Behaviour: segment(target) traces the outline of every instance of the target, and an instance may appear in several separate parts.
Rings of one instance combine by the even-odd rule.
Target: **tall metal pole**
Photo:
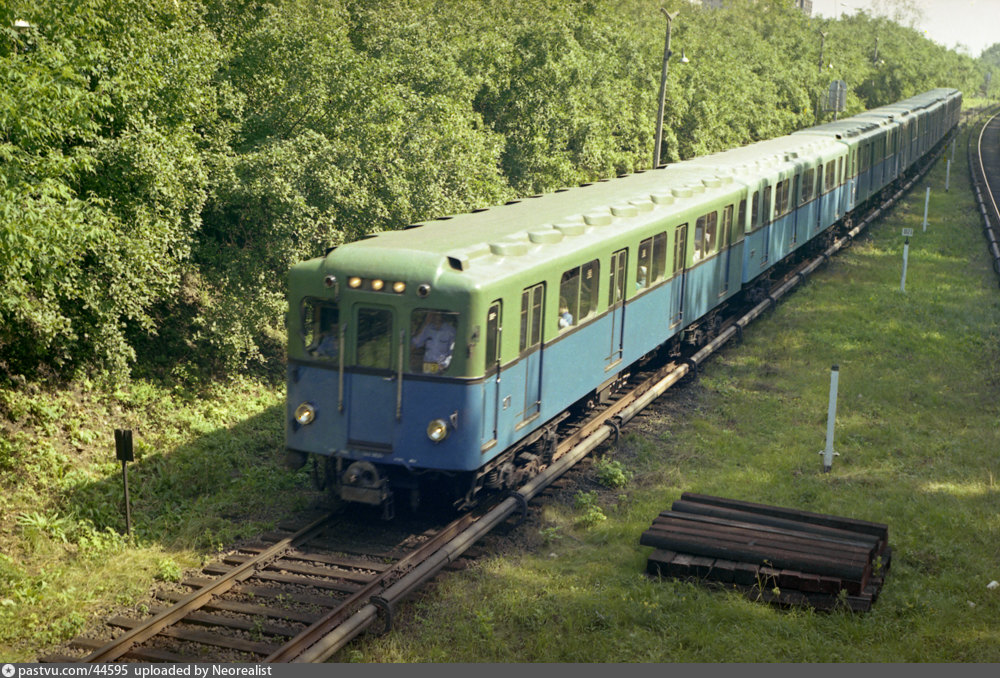
[[[821,37],[821,45],[819,63],[819,69],[820,77],[822,78],[824,62],[825,40],[827,33],[822,31],[818,31]],[[820,118],[822,111],[822,103],[823,93],[820,91],[817,101],[815,120],[818,125]]]
[[[667,20],[667,25],[661,76],[661,81],[659,97],[659,105],[656,124],[655,142],[653,164],[654,169],[660,165],[662,137],[663,118],[665,106],[665,93],[666,81],[668,70],[668,63],[672,53],[670,49],[672,20],[675,19],[679,12],[669,13],[664,8],[660,8]]]

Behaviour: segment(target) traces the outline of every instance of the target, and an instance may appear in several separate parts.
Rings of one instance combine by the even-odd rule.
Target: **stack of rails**
[[[734,587],[757,599],[781,605],[807,606],[823,610],[845,607],[853,611],[868,611],[879,595],[891,558],[887,525],[853,519],[685,492],[668,511],[662,512],[642,535],[639,544],[657,549],[648,557],[647,570],[650,575],[676,578]]]

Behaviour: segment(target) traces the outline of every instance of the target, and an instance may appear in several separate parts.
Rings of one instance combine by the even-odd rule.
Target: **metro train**
[[[392,517],[397,496],[415,508],[428,496],[446,496],[459,508],[473,506],[483,490],[512,488],[542,468],[558,434],[555,425],[569,408],[606,399],[634,363],[657,350],[677,351],[683,341],[699,345],[717,332],[720,308],[736,299],[759,294],[775,266],[806,245],[819,243],[928,155],[958,123],[963,95],[955,89],[936,89],[891,105],[739,148],[369,236],[292,267],[289,278],[286,448],[290,465],[300,466],[312,457],[317,480],[342,500],[382,507],[384,517]]]

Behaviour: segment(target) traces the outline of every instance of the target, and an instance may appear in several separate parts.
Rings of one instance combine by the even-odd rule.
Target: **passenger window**
[[[302,307],[302,336],[305,349],[313,357],[329,360],[338,358],[339,340],[339,310],[336,304],[332,302],[309,300],[304,300]]]
[[[571,269],[563,273],[560,285],[560,300],[558,310],[558,326],[560,330],[573,326],[594,313],[597,305],[597,281],[599,277],[599,263],[596,259],[582,266]]]
[[[775,216],[778,217],[783,215],[789,211],[789,180],[786,180],[779,182],[775,190]]]
[[[812,199],[815,179],[815,170],[811,168],[802,174],[802,186],[800,204],[804,204],[808,202]]]
[[[389,309],[361,308],[357,311],[357,366],[385,369],[392,368],[391,336],[392,328],[392,313]]]
[[[747,201],[745,197],[740,201],[737,219],[738,227],[741,231],[745,229],[746,223],[746,213]]]
[[[755,191],[752,198],[751,217],[751,231],[757,228],[761,222],[760,218],[759,203],[759,191]]]
[[[768,185],[764,190],[762,210],[762,223],[769,223],[771,214],[771,193],[772,187]]]
[[[831,160],[826,165],[825,190],[828,192],[833,189],[836,183],[835,161]]]
[[[642,241],[639,246],[637,271],[636,276],[636,290],[646,288],[662,278],[665,270],[666,250],[666,233],[664,232]]]
[[[539,344],[541,340],[542,311],[544,291],[544,284],[538,284],[522,291],[520,339],[520,351],[522,352]]]
[[[711,212],[696,219],[695,244],[693,257],[696,262],[710,255],[717,249],[717,236],[718,216],[718,212]]]
[[[459,314],[435,309],[417,309],[411,314],[410,343],[410,371],[428,374],[446,373],[452,361],[456,337]]]
[[[665,277],[666,259],[667,237],[666,231],[653,236],[652,282],[657,282]]]
[[[498,300],[491,305],[487,314],[485,343],[485,370],[488,371],[496,365],[500,361],[501,306],[501,302]]]

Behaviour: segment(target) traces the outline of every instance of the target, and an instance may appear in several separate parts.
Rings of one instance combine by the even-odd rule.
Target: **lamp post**
[[[653,164],[654,169],[659,166],[661,153],[663,119],[665,104],[665,90],[668,67],[668,63],[672,53],[670,49],[671,37],[671,28],[672,22],[680,12],[668,13],[665,8],[661,8],[661,11],[667,20],[667,25],[663,58],[659,99],[659,105],[657,118]]]
[[[819,68],[820,76],[822,78],[824,62],[825,40],[827,33],[823,31],[819,31],[821,38],[821,44],[819,62]],[[815,119],[816,123],[818,124],[821,115],[822,107],[822,99],[823,95],[821,91],[818,97],[817,101]]]

